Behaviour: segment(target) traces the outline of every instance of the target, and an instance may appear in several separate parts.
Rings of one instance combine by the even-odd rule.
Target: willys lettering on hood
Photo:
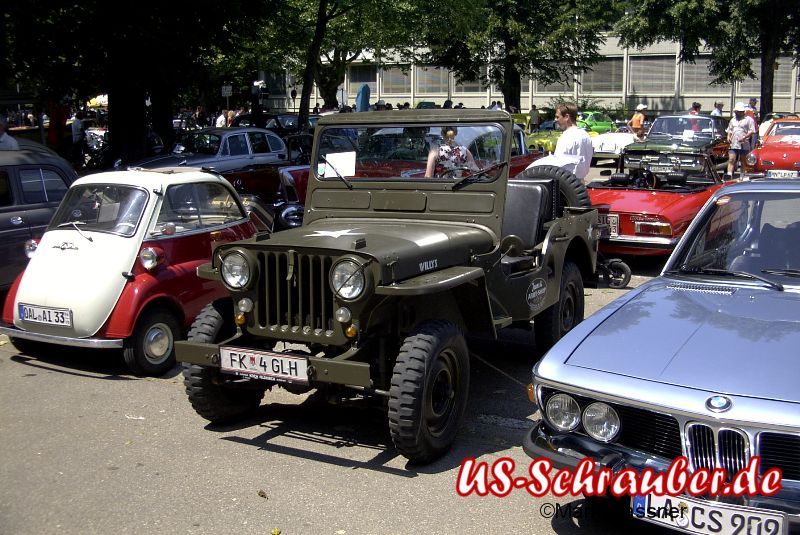
[[[490,252],[494,246],[492,235],[478,227],[428,222],[412,222],[349,220],[337,219],[336,221],[318,220],[313,225],[282,231],[263,243],[268,247],[276,246],[294,248],[325,249],[341,253],[349,253],[371,256],[384,266],[391,264],[394,280],[400,280],[453,265],[469,264],[469,255]]]
[[[667,282],[660,282],[649,287],[600,324],[566,361],[568,365],[697,389],[735,395],[745,395],[796,402],[800,402],[800,359],[797,352],[788,348],[800,348],[800,320],[796,313],[796,297],[769,289],[735,288],[732,292],[717,294],[676,288]],[[622,332],[625,336],[624,342],[619,338]]]

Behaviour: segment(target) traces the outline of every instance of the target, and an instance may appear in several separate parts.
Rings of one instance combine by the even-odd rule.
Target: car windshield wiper
[[[68,221],[70,222],[65,222],[57,225],[56,228],[62,228],[68,226],[73,226],[77,230],[80,235],[89,241],[93,243],[93,238],[84,234],[79,227],[79,225],[86,225],[86,223],[81,221]]]
[[[479,170],[462,177],[454,183],[450,189],[455,190],[467,185],[478,181],[477,178],[488,174],[488,172],[496,169],[500,169],[509,162],[503,161],[502,162],[498,162],[490,166]]]
[[[328,165],[334,172],[339,179],[351,190],[353,189],[353,185],[341,174],[337,168],[328,161],[324,155],[319,154],[319,159]]]
[[[800,270],[796,269],[784,268],[779,269],[777,268],[768,268],[760,270],[763,273],[781,275],[789,276],[794,277],[800,277]]]
[[[779,291],[784,291],[783,285],[779,283],[758,275],[743,271],[736,271],[714,268],[690,267],[685,264],[676,270],[670,270],[664,273],[671,274],[694,274],[709,275],[730,276],[758,280]]]

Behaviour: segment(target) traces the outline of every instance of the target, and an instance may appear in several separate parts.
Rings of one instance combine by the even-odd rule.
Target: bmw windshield
[[[75,229],[81,232],[100,232],[116,234],[128,237],[134,235],[148,201],[148,192],[141,188],[124,185],[96,184],[87,184],[71,188],[61,203],[47,230],[60,229]]]

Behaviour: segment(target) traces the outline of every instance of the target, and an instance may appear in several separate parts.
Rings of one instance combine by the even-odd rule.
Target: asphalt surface
[[[296,396],[278,388],[269,393],[255,417],[233,426],[210,426],[193,411],[185,395],[179,367],[159,379],[131,376],[117,352],[53,348],[34,355],[20,354],[5,336],[0,339],[0,534],[207,533],[302,534],[485,534],[489,533],[576,534],[668,533],[660,528],[627,519],[608,504],[598,506],[579,497],[537,499],[518,489],[505,497],[460,496],[454,491],[461,461],[469,456],[490,463],[502,457],[512,458],[522,476],[531,461],[521,449],[522,437],[539,417],[525,394],[532,364],[542,355],[527,331],[507,330],[499,341],[471,340],[471,385],[467,416],[452,452],[426,467],[410,464],[392,448],[384,411],[358,399],[347,405],[330,405],[310,395]],[[587,316],[627,291],[602,288],[585,290]],[[664,260],[628,259],[635,273],[630,286],[637,286],[658,273]]]

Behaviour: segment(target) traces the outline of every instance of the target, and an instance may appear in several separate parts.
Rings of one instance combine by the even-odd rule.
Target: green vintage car
[[[606,133],[615,129],[614,121],[606,114],[600,111],[584,111],[578,113],[577,125],[591,132],[595,132],[598,134]]]
[[[717,170],[722,170],[726,167],[729,144],[726,138],[727,119],[715,116],[686,114],[678,115],[660,116],[655,119],[643,143],[631,143],[623,151],[623,162],[625,168],[647,169],[652,166],[663,170],[669,165],[671,170],[700,170],[703,165],[703,154],[708,154]],[[675,158],[678,153],[681,157]]]

